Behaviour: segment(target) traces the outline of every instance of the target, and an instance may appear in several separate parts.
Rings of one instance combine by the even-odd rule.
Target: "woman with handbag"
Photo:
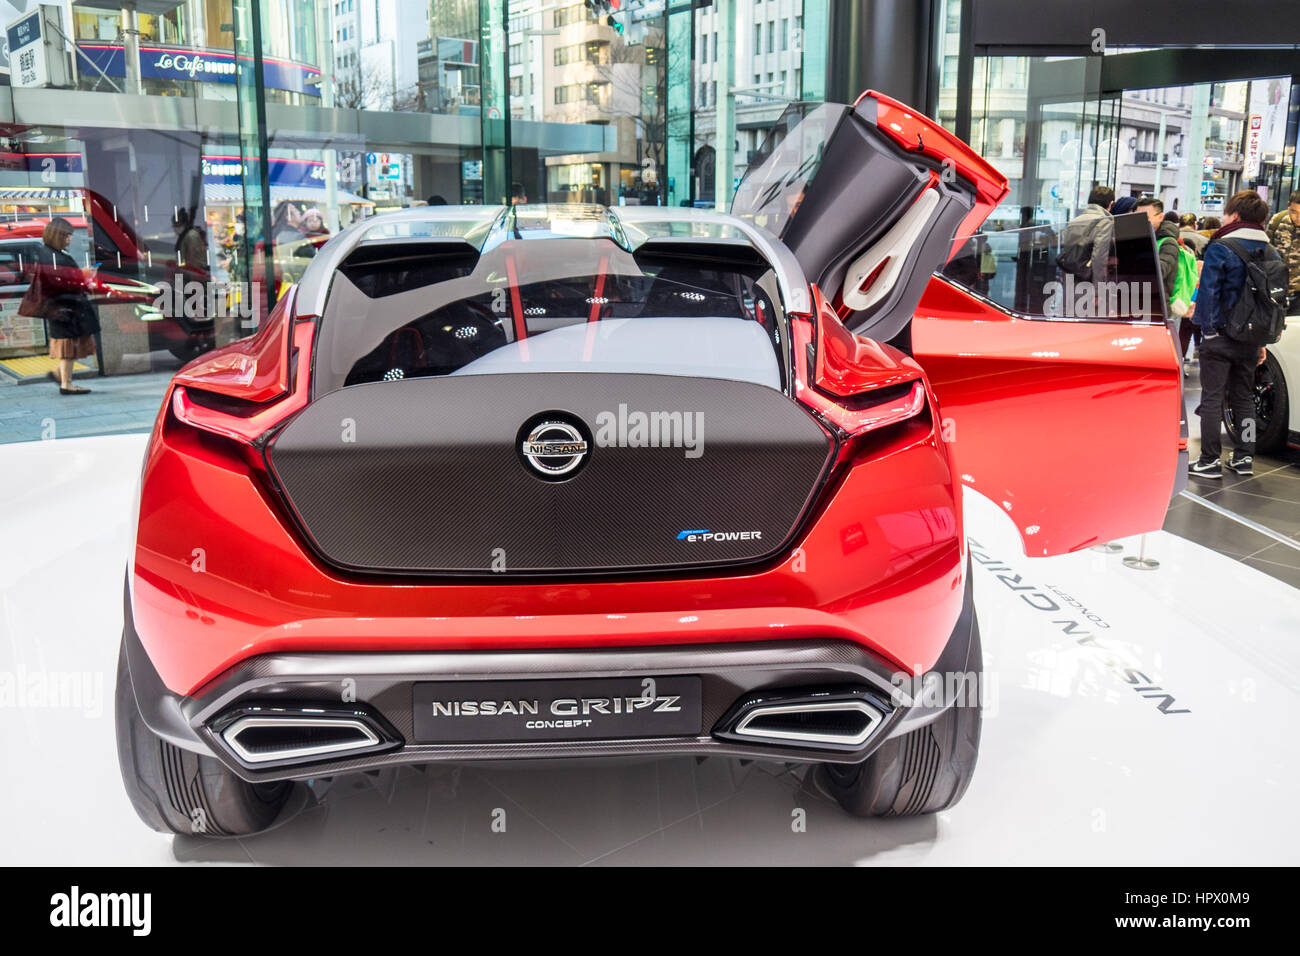
[[[73,235],[73,226],[62,217],[54,217],[44,229],[42,246],[34,263],[31,282],[19,309],[20,314],[44,318],[47,325],[50,357],[58,362],[57,378],[61,395],[87,394],[91,390],[72,384],[74,361],[96,353],[95,336],[100,330],[97,313],[87,294],[88,283],[82,270],[65,251]]]

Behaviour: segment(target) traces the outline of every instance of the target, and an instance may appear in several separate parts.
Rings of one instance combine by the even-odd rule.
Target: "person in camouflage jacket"
[[[1288,314],[1300,314],[1300,189],[1289,195],[1289,208],[1276,216],[1270,226],[1271,241],[1286,262],[1289,270],[1289,297]]]

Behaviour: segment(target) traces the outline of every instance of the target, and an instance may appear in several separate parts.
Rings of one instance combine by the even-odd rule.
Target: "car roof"
[[[411,241],[469,246],[480,254],[508,240],[541,241],[554,238],[612,240],[632,253],[646,245],[687,251],[727,245],[756,252],[773,268],[786,310],[804,314],[811,313],[811,296],[805,276],[792,252],[772,235],[746,221],[714,211],[683,207],[649,206],[610,207],[588,204],[520,204],[512,206],[423,206],[372,217],[354,223],[327,242],[305,270],[298,286],[296,312],[302,316],[322,315],[333,275],[357,247]]]

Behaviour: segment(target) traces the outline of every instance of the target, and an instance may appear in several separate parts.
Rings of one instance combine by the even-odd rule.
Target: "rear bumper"
[[[159,736],[182,748],[214,756],[243,778],[253,781],[309,778],[402,764],[581,757],[663,756],[677,754],[722,755],[795,762],[858,762],[887,739],[931,721],[953,703],[925,704],[911,700],[896,668],[859,644],[836,638],[674,646],[470,652],[340,652],[264,654],[243,661],[189,697],[168,691],[135,632],[128,599],[124,643],[134,694],[144,722]],[[697,674],[701,680],[701,734],[654,738],[434,744],[414,743],[413,685],[417,682],[649,677]],[[263,713],[343,712],[372,728],[377,741],[360,751],[327,757],[312,755],[252,765],[229,744],[222,732],[253,709]],[[743,713],[757,704],[827,694],[866,701],[878,717],[859,743],[830,746],[776,740],[752,741],[733,733]],[[933,670],[946,675],[969,672],[974,616],[969,573],[962,612]]]

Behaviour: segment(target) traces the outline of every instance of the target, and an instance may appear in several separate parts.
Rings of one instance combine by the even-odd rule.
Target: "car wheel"
[[[256,785],[243,780],[214,758],[184,750],[155,735],[143,722],[132,686],[124,643],[119,653],[115,702],[115,720],[119,761],[125,787],[135,811],[146,825],[160,832],[201,836],[243,836],[263,831],[274,822],[288,799],[294,785],[288,781]]]
[[[1260,453],[1278,452],[1285,444],[1289,414],[1289,395],[1286,382],[1278,362],[1271,353],[1267,353],[1265,361],[1256,368],[1254,394],[1256,419],[1256,450]],[[1231,408],[1224,406],[1224,423],[1235,444],[1241,442]]]
[[[933,813],[953,807],[963,796],[974,773],[979,747],[982,707],[977,703],[958,702],[952,705],[936,719],[914,731],[886,740],[869,758],[857,765],[823,764],[819,769],[824,787],[850,813],[862,817],[909,816]],[[967,667],[982,676],[982,655],[977,621],[973,626],[972,642]]]

